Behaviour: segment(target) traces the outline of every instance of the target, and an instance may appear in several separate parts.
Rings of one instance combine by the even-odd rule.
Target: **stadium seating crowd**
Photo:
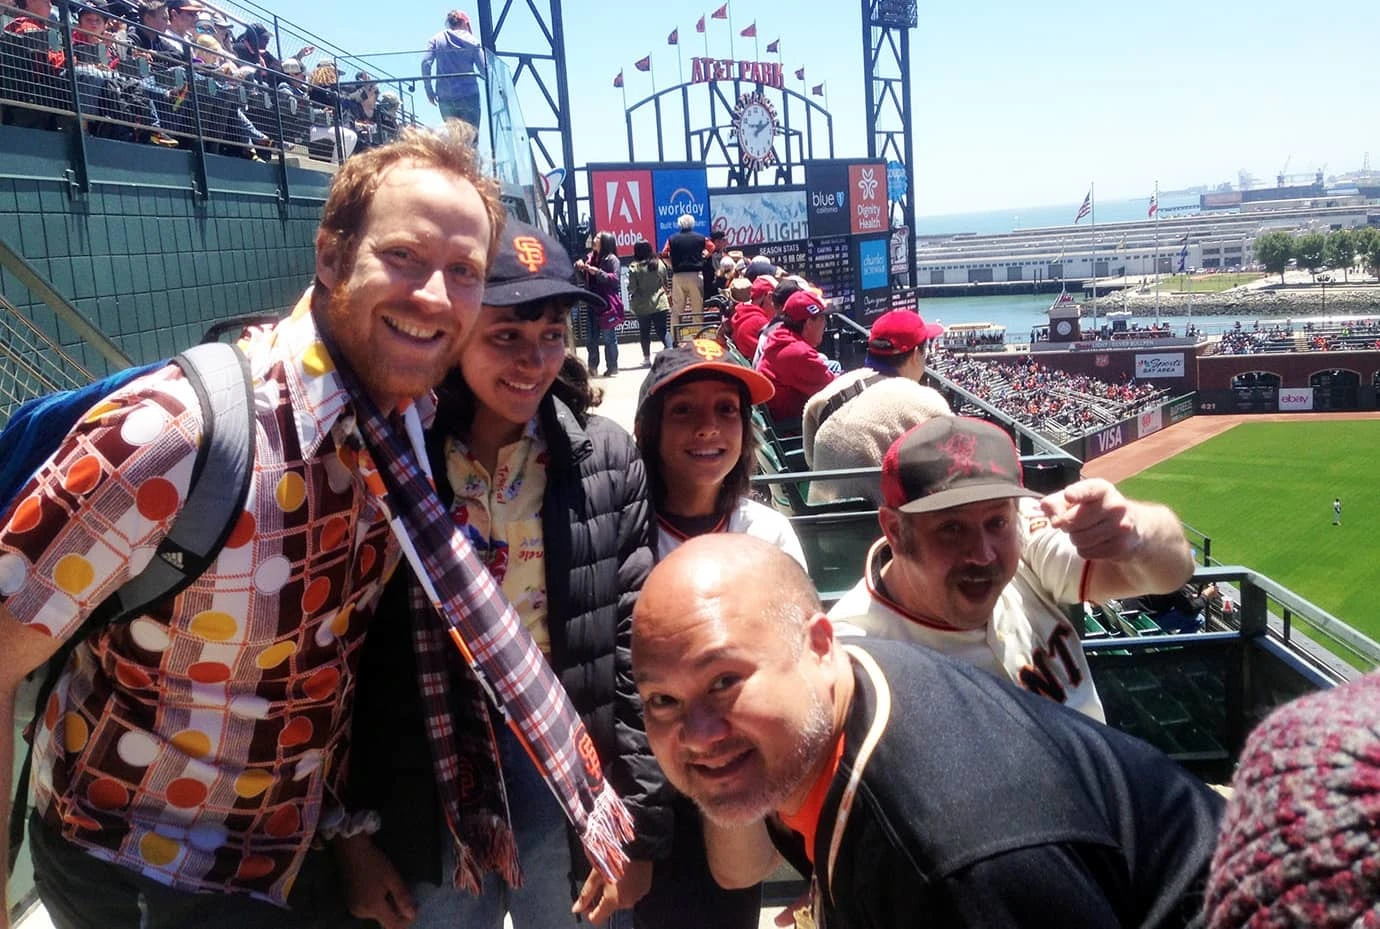
[[[1166,398],[1170,392],[1141,382],[1115,384],[1083,375],[1073,375],[1053,369],[1030,358],[1009,362],[985,362],[961,356],[942,354],[930,360],[931,367],[971,393],[1060,444],[1130,417]]]
[[[37,128],[60,129],[64,122],[58,114],[72,111],[71,80],[75,76],[84,127],[91,135],[189,148],[199,133],[210,152],[259,160],[267,148],[278,146],[336,163],[355,150],[388,141],[409,118],[400,92],[382,91],[374,78],[361,70],[344,83],[333,61],[318,62],[310,78],[304,77],[306,59],[318,53],[312,45],[303,45],[294,56],[280,60],[268,51],[273,35],[263,23],[244,23],[200,0],[87,0],[70,4],[72,62],[67,61],[64,27],[50,0],[0,0],[0,122]]]
[[[1217,345],[1217,354],[1230,355],[1307,351],[1380,350],[1380,319],[1369,317],[1358,318],[1303,322],[1301,329],[1296,329],[1290,320],[1263,328],[1258,320],[1247,330],[1239,321],[1234,328],[1224,333]]]

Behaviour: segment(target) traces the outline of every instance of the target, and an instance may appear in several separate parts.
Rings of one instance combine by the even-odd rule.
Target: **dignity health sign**
[[[1149,380],[1172,378],[1183,378],[1185,374],[1184,353],[1165,353],[1163,354],[1136,354],[1135,359],[1135,378]]]

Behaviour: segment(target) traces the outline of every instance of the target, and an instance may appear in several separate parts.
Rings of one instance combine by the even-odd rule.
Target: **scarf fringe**
[[[481,895],[484,874],[495,870],[511,888],[519,888],[523,881],[515,835],[508,825],[496,817],[491,824],[475,827],[472,823],[466,831],[469,842],[457,842],[457,867],[452,878],[453,886],[475,896]]]
[[[615,883],[622,877],[628,858],[622,847],[635,836],[631,815],[608,783],[604,782],[594,801],[593,807],[589,810],[580,839],[592,866],[598,870],[609,883]]]

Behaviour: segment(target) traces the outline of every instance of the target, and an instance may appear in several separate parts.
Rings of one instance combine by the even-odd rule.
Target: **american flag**
[[[1077,213],[1074,223],[1076,225],[1083,218],[1091,214],[1092,204],[1091,198],[1093,193],[1090,189]]]

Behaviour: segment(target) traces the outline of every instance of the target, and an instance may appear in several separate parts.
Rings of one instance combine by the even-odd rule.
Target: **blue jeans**
[[[616,330],[601,327],[597,315],[590,312],[586,317],[588,361],[588,367],[592,373],[599,367],[599,346],[602,341],[608,370],[618,370],[618,347]]]
[[[503,929],[504,915],[510,915],[514,929],[549,929],[563,925],[576,926],[580,921],[570,912],[577,887],[572,886],[570,849],[564,811],[507,726],[497,730],[503,774],[514,827],[523,882],[521,888],[509,888],[498,874],[487,874],[479,897],[457,889],[422,883],[411,888],[419,911],[413,929]],[[455,868],[454,848],[447,835],[443,844],[442,875],[450,876]],[[620,912],[609,922],[613,929],[631,925],[631,913]]]

